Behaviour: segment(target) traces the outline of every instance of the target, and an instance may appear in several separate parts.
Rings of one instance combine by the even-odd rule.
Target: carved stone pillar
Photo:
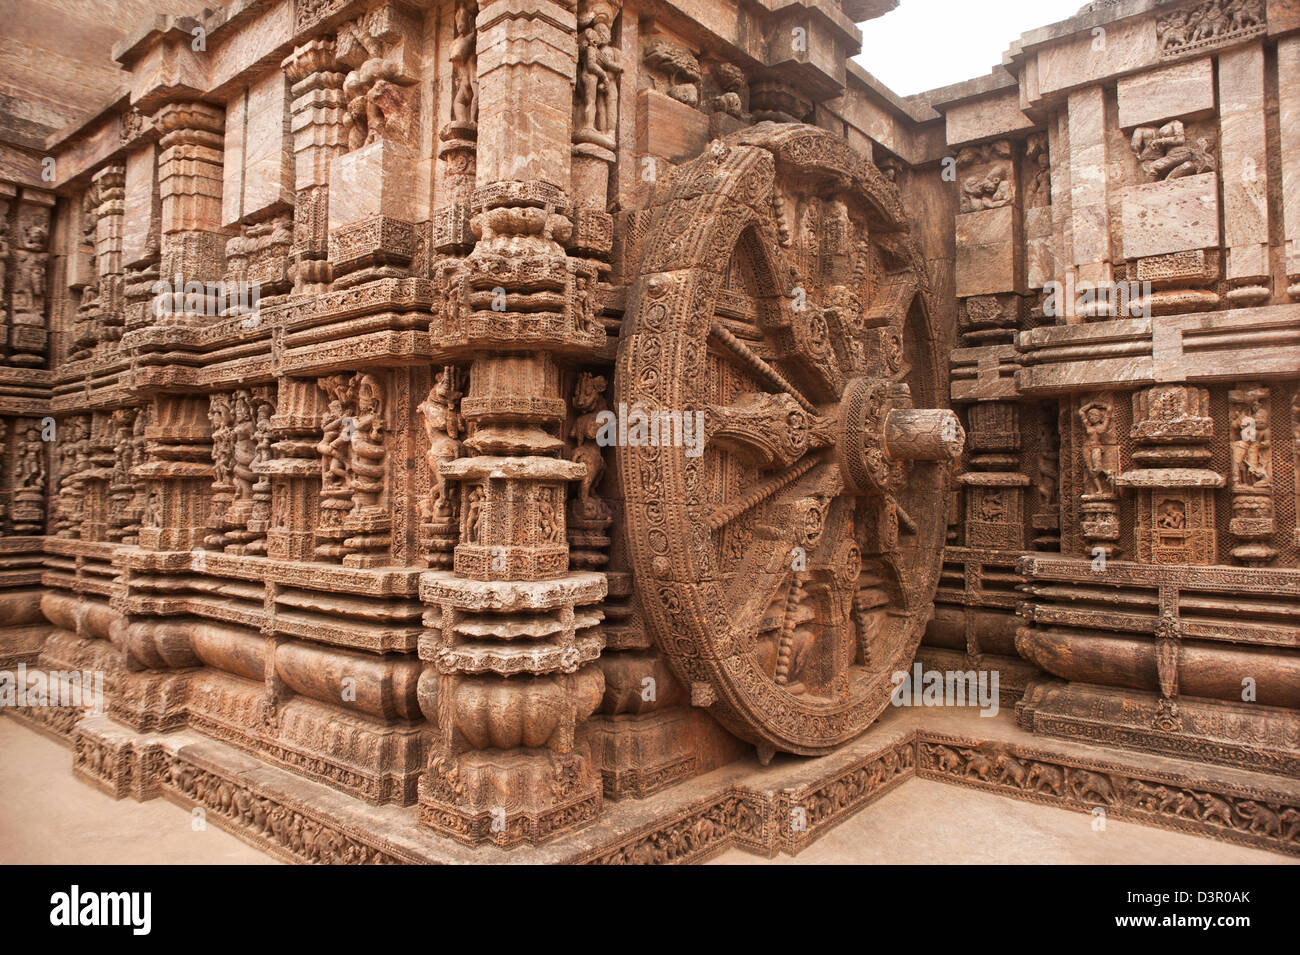
[[[1297,501],[1300,501],[1300,388],[1294,395],[1291,408],[1292,422],[1293,471],[1295,476],[1296,492]],[[1298,546],[1300,546],[1300,506],[1297,506],[1295,537]]]
[[[1268,563],[1278,554],[1269,542],[1274,532],[1273,479],[1273,454],[1271,420],[1271,397],[1269,389],[1256,384],[1245,384],[1229,392],[1233,471],[1231,476],[1232,512],[1229,528],[1234,544],[1231,553],[1234,559],[1248,566],[1260,566]]]
[[[329,165],[331,161],[345,152],[347,141],[345,118],[346,99],[342,89],[346,73],[335,57],[335,41],[323,36],[298,47],[281,65],[291,82],[291,123],[295,164],[295,190],[294,235],[291,253],[293,264],[294,294],[310,294],[326,291],[329,282],[328,248]]]
[[[582,725],[601,700],[605,679],[594,663],[604,643],[597,605],[607,593],[603,574],[570,570],[566,523],[566,485],[588,474],[585,463],[564,458],[561,430],[567,414],[559,362],[581,362],[598,354],[606,336],[597,316],[595,266],[565,253],[574,225],[567,215],[578,26],[575,12],[547,0],[495,1],[480,6],[477,39],[479,155],[473,226],[477,242],[467,260],[443,260],[437,267],[438,300],[431,330],[436,362],[471,364],[460,411],[468,427],[463,457],[439,464],[439,478],[454,485],[459,504],[459,537],[451,571],[430,571],[421,577],[421,598],[430,606],[421,643],[420,707],[438,730],[420,792],[421,822],[468,844],[539,842],[596,819],[601,805],[600,785]]]
[[[1036,535],[1032,542],[1035,549],[1043,551],[1061,551],[1060,479],[1061,427],[1061,412],[1056,403],[1041,406],[1040,413],[1038,458],[1034,485],[1037,508],[1031,519],[1031,523]]]
[[[1261,41],[1223,51],[1217,58],[1220,114],[1220,148],[1222,156],[1223,232],[1226,277],[1232,287],[1225,296],[1230,306],[1262,305],[1272,297],[1271,265],[1269,259],[1269,170],[1266,127],[1265,50]]]
[[[1283,230],[1285,242],[1285,269],[1288,282],[1287,292],[1292,301],[1300,301],[1300,84],[1282,81],[1278,86],[1281,171],[1283,201]],[[1277,75],[1284,77],[1295,76],[1300,69],[1300,34],[1292,34],[1277,40]]]
[[[114,342],[121,338],[124,321],[124,285],[123,238],[125,203],[125,166],[115,163],[99,171],[94,177],[98,192],[95,232],[95,259],[98,278],[100,325],[99,341]]]
[[[312,559],[315,545],[313,533],[319,518],[321,479],[321,457],[317,450],[323,394],[315,381],[286,378],[280,380],[275,413],[270,420],[270,435],[273,443],[274,457],[264,468],[271,482],[271,513],[267,539],[267,556],[274,560],[306,561]]]
[[[167,324],[197,324],[216,312],[216,302],[206,303],[203,315],[185,311],[187,299],[192,307],[196,299],[185,292],[185,284],[215,282],[223,278],[226,235],[221,231],[222,176],[224,111],[204,103],[168,103],[155,114],[154,123],[161,132],[159,164],[159,185],[162,204],[161,221],[161,281],[171,284],[170,295],[156,305],[160,322]]]
[[[46,462],[45,444],[42,440],[39,420],[13,419],[9,440],[15,451],[15,472],[13,476],[10,515],[10,525],[15,535],[39,534],[44,533]]]
[[[123,277],[124,327],[127,331],[148,326],[154,319],[152,299],[156,283],[160,280],[161,222],[162,205],[158,172],[159,149],[155,142],[145,141],[134,145],[126,157],[124,186],[123,249],[124,273]]]
[[[1089,555],[1111,557],[1122,552],[1116,543],[1120,536],[1119,510],[1116,483],[1120,465],[1120,449],[1115,423],[1114,395],[1107,393],[1081,397],[1078,402],[1077,415],[1081,430],[1082,478],[1083,490],[1080,496],[1080,516],[1082,536]]]
[[[138,413],[137,408],[123,408],[112,412],[112,454],[113,462],[108,487],[107,539],[114,542],[122,542],[127,533],[127,527],[131,522],[130,507],[135,493],[130,473],[133,463],[133,429]]]
[[[132,496],[124,507],[121,543],[128,545],[137,545],[143,516],[148,500],[148,483],[134,478],[134,468],[147,462],[147,454],[145,437],[152,414],[152,406],[147,403],[135,409],[126,459],[124,460],[125,480],[132,490]]]
[[[414,398],[428,391],[428,374],[422,369],[399,369],[381,373],[359,372],[353,375],[333,375],[317,382],[325,396],[317,450],[321,461],[321,504],[315,528],[315,557],[353,567],[379,567],[390,563],[409,564],[417,560],[418,527],[405,517],[408,508],[416,507],[415,467],[418,412]],[[396,464],[410,461],[408,468]]]
[[[452,75],[451,99],[447,122],[439,129],[440,203],[433,215],[431,244],[434,254],[445,256],[463,256],[473,248],[474,240],[470,227],[471,200],[476,178],[479,85],[477,62],[477,31],[475,22],[479,6],[472,0],[457,0],[452,11],[453,36],[448,53]]]
[[[69,263],[68,276],[68,289],[79,294],[71,329],[70,341],[66,356],[68,361],[79,361],[90,357],[100,337],[100,309],[98,289],[98,265],[96,259],[96,241],[99,187],[93,180],[83,195],[80,204],[81,219],[78,224],[81,240]]]
[[[227,553],[263,555],[266,551],[266,539],[270,521],[271,491],[268,468],[272,459],[270,423],[275,411],[274,390],[266,387],[237,390],[232,397],[233,422],[230,437],[230,475],[233,488],[233,498],[224,516],[225,529],[224,546]]]
[[[146,483],[148,489],[138,537],[139,545],[147,550],[164,551],[192,550],[202,543],[206,532],[209,492],[214,476],[211,445],[212,433],[208,423],[209,404],[206,397],[170,395],[153,399],[149,425],[145,435],[148,448],[148,460],[132,469],[132,477]]]
[[[430,568],[443,569],[451,567],[458,534],[459,501],[454,488],[441,470],[442,465],[455,460],[461,453],[461,439],[464,433],[464,422],[459,410],[462,396],[461,376],[456,366],[448,365],[441,369],[427,398],[420,406],[428,441],[426,457],[430,470],[430,492],[423,508],[422,538],[426,548],[426,558]]]
[[[48,345],[47,300],[51,208],[56,200],[52,194],[24,187],[19,193],[16,222],[10,242],[12,271],[8,278],[10,285],[9,303],[12,310],[8,320],[8,364],[27,367],[40,367],[45,363]]]
[[[84,473],[89,466],[91,424],[89,416],[71,416],[58,422],[59,445],[59,462],[58,485],[54,531],[57,537],[75,539],[80,536],[84,509]]]
[[[314,556],[321,560],[339,561],[345,554],[343,541],[347,535],[342,523],[350,507],[351,493],[348,486],[348,469],[350,458],[350,436],[356,420],[356,397],[347,375],[336,375],[319,379],[317,384],[325,396],[320,428],[321,438],[316,448],[320,458],[320,504],[317,521],[314,525]]]
[[[1209,565],[1216,563],[1216,531],[1213,491],[1224,486],[1224,476],[1203,466],[1211,460],[1209,442],[1213,434],[1213,420],[1209,414],[1209,397],[1206,389],[1177,385],[1161,385],[1134,393],[1133,438],[1142,446],[1133,452],[1134,469],[1117,476],[1115,486],[1137,490],[1139,503],[1135,520],[1136,559],[1144,563]]]
[[[960,482],[966,489],[967,508],[966,523],[966,547],[1018,550],[1024,549],[1025,490],[1030,483],[1029,477],[1018,470],[1021,443],[1019,406],[1006,402],[981,402],[970,406],[968,436],[971,470],[961,476]]]
[[[97,412],[91,416],[91,429],[88,443],[87,466],[82,473],[82,492],[83,500],[80,539],[84,541],[108,541],[108,505],[109,485],[113,474],[115,432],[111,413]]]

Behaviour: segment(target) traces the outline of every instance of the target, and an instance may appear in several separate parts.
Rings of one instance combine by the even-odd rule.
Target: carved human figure
[[[234,423],[228,438],[231,448],[231,464],[235,487],[235,500],[251,500],[253,486],[257,477],[252,468],[256,453],[256,427],[253,420],[253,398],[247,391],[241,391],[235,395],[233,402],[234,414]]]
[[[1057,505],[1059,490],[1059,467],[1058,458],[1059,450],[1054,442],[1041,452],[1038,459],[1039,467],[1035,484],[1041,504],[1045,507]]]
[[[419,408],[424,420],[429,446],[426,458],[429,464],[432,483],[430,497],[427,507],[427,516],[433,519],[450,519],[455,517],[455,497],[450,492],[447,480],[441,473],[441,466],[460,457],[463,423],[457,408],[461,395],[455,384],[455,369],[448,365],[437,376],[433,389]]]
[[[471,124],[476,123],[478,114],[477,39],[475,21],[477,14],[477,4],[471,0],[462,0],[456,4],[454,15],[454,33],[449,58],[452,65],[452,99],[451,114],[453,122]]]
[[[162,527],[162,512],[160,492],[156,488],[150,490],[144,512],[142,522],[144,526],[153,528]]]
[[[1157,524],[1161,529],[1172,530],[1182,530],[1185,526],[1186,522],[1185,505],[1180,501],[1170,499],[1163,502]]]
[[[464,542],[473,544],[479,542],[483,492],[481,486],[476,485],[468,490],[466,497],[466,503],[465,526],[463,536]]]
[[[316,447],[322,458],[322,485],[325,489],[342,487],[347,480],[349,451],[356,423],[351,405],[352,399],[347,379],[341,376],[335,376],[321,381],[323,388],[330,396],[322,422],[323,437]]]
[[[1256,398],[1240,413],[1234,423],[1236,435],[1233,445],[1239,485],[1246,487],[1262,487],[1271,484],[1268,464],[1271,442],[1267,408]]]
[[[540,487],[537,493],[537,509],[539,537],[543,543],[563,543],[563,530],[555,500],[554,489],[547,487]]]
[[[233,419],[230,396],[226,394],[213,394],[209,400],[209,417],[212,435],[212,456],[214,471],[214,483],[218,485],[230,484],[235,449],[233,429]]]
[[[1030,137],[1026,147],[1026,156],[1036,164],[1027,202],[1028,209],[1051,205],[1051,173],[1048,141],[1045,135]]]
[[[35,223],[26,227],[22,235],[21,246],[14,254],[15,274],[12,295],[14,314],[43,314],[46,289],[46,243],[48,232],[43,224]]]
[[[115,447],[113,472],[111,483],[115,485],[124,485],[129,483],[133,449],[131,443],[133,423],[137,415],[135,408],[114,410],[112,417],[114,428]]]
[[[39,430],[31,426],[27,431],[20,455],[14,487],[15,491],[26,489],[42,489],[44,484],[44,458]]]
[[[1153,181],[1170,180],[1216,170],[1217,163],[1208,139],[1201,138],[1189,143],[1184,124],[1179,120],[1174,120],[1158,128],[1147,126],[1135,128],[1131,144],[1142,168]]]
[[[622,71],[620,56],[612,41],[612,12],[603,4],[584,12],[580,20],[578,77],[577,81],[578,103],[578,129],[604,134],[612,139],[617,119],[618,78]]]
[[[1105,444],[1111,422],[1111,410],[1108,404],[1096,400],[1083,405],[1079,413],[1085,431],[1084,460],[1087,490],[1096,496],[1111,493],[1114,475],[1107,466]]]
[[[986,176],[982,184],[985,204],[986,208],[997,208],[1010,203],[1012,199],[1012,180],[1010,167],[1005,164],[995,164]]]
[[[575,440],[575,448],[570,454],[570,459],[585,466],[586,470],[573,505],[575,516],[587,520],[601,520],[609,518],[610,512],[604,501],[593,493],[604,472],[605,462],[602,450],[595,440],[600,429],[598,419],[608,406],[604,396],[607,386],[606,378],[582,372],[575,386],[573,405],[578,414],[570,430],[570,436]]]
[[[373,375],[361,374],[356,384],[357,414],[350,466],[350,478],[354,513],[380,506],[385,486],[385,471],[384,400],[382,383]]]
[[[253,471],[257,478],[265,477],[257,474],[257,467],[272,459],[271,442],[271,418],[274,413],[274,406],[270,401],[262,400],[257,402],[256,423],[255,431],[256,439],[256,450],[253,462]]]

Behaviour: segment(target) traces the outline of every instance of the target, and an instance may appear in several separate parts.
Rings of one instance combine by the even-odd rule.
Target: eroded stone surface
[[[911,775],[949,778],[1075,809],[1097,799],[1134,819],[1294,852],[1300,832],[1290,780],[1300,773],[1300,521],[1300,50],[1294,4],[1248,0],[1102,5],[1020,39],[992,75],[903,100],[846,62],[859,42],[847,18],[881,15],[890,3],[849,3],[832,17],[721,2],[670,22],[634,0],[416,2],[283,0],[161,19],[65,52],[103,92],[93,107],[58,80],[32,93],[33,126],[0,120],[0,665],[102,671],[108,712],[85,721],[67,707],[25,707],[20,716],[74,745],[76,774],[115,795],[203,805],[253,842],[295,861],[412,861],[524,854],[541,861],[689,862],[736,845],[764,853],[798,846]],[[868,731],[912,658],[937,669],[996,671],[1022,728],[985,739],[927,728],[924,710],[904,734]],[[783,767],[783,795],[756,798],[749,749],[765,764],[783,751],[829,760]],[[38,144],[54,164],[42,178],[31,133],[64,125],[57,98],[79,103],[78,123]],[[32,45],[40,4],[27,4],[14,37]],[[797,802],[816,824],[797,836],[780,816]],[[808,49],[787,52],[792,26],[806,31]],[[1121,763],[1099,758],[1093,745],[1126,748]]]

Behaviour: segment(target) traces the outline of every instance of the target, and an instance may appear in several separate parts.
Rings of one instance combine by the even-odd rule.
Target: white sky
[[[986,75],[1001,62],[1002,55],[1024,32],[1072,17],[1085,5],[1087,0],[903,0],[895,11],[858,26],[863,34],[863,53],[854,59],[898,95],[906,96]]]

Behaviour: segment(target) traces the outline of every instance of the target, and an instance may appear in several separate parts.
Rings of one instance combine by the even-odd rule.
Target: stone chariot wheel
[[[876,168],[830,134],[811,126],[763,123],[718,142],[657,186],[637,277],[631,291],[618,354],[616,397],[627,423],[616,453],[625,498],[628,545],[643,614],[675,673],[724,726],[760,750],[820,755],[863,732],[888,704],[894,672],[908,666],[931,614],[946,529],[948,468],[960,454],[965,437],[953,412],[935,409],[944,383],[922,259],[907,235],[899,193]]]

